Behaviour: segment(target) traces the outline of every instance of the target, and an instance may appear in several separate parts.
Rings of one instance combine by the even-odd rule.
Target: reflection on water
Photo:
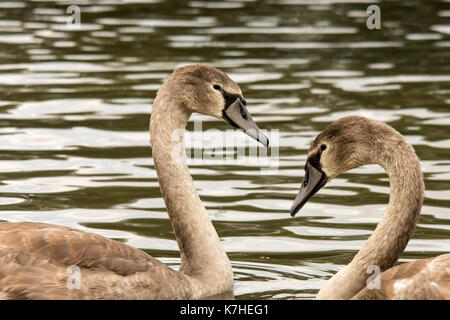
[[[210,63],[224,70],[241,85],[251,112],[262,129],[280,129],[279,172],[263,176],[257,166],[209,164],[190,166],[193,178],[232,262],[235,275],[235,298],[313,298],[327,278],[349,262],[379,221],[388,201],[389,187],[387,177],[380,167],[368,166],[343,175],[333,181],[305,207],[296,219],[289,218],[288,210],[302,180],[306,150],[316,134],[332,121],[349,114],[359,114],[385,121],[400,131],[415,148],[422,162],[427,188],[425,202],[416,232],[400,261],[404,262],[447,252],[450,247],[450,163],[448,151],[450,146],[450,5],[449,1],[379,2],[382,13],[382,29],[370,31],[365,26],[367,5],[378,1],[347,0],[301,1],[137,1],[101,0],[92,4],[81,0],[81,28],[67,28],[66,1],[0,1],[0,219],[8,221],[42,221],[89,230],[143,249],[176,268],[179,263],[177,247],[160,193],[148,143],[148,117],[156,90],[174,67],[189,63]],[[227,129],[226,125],[207,117],[196,118],[203,120],[203,129]]]

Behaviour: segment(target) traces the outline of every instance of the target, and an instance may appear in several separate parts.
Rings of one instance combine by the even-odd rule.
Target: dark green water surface
[[[292,299],[313,298],[325,281],[351,260],[380,220],[390,195],[387,174],[378,166],[367,166],[339,176],[310,201],[295,219],[287,213],[301,183],[307,148],[314,137],[332,121],[350,114],[365,115],[388,123],[401,132],[417,151],[422,163],[426,185],[426,198],[416,232],[401,258],[400,263],[448,252],[450,247],[450,1],[283,0],[279,1],[76,1],[81,7],[81,29],[68,29],[66,9],[73,1],[0,1],[0,221],[37,221],[64,225],[97,233],[138,247],[176,268],[179,263],[178,249],[160,192],[149,146],[148,122],[152,102],[158,88],[175,67],[190,63],[209,63],[227,72],[240,85],[252,114],[260,127],[270,131],[279,129],[278,169],[263,174],[259,165],[252,161],[225,164],[218,159],[190,165],[192,176],[232,263],[235,276],[234,295],[239,299]],[[381,30],[367,30],[366,9],[370,3],[381,7]],[[229,126],[211,118],[195,116],[193,120],[202,120],[203,131],[215,128],[225,130]],[[223,146],[218,138],[215,147]]]

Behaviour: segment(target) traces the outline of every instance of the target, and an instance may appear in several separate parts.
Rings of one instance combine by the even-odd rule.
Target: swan
[[[12,223],[8,222],[0,223],[0,298],[5,299],[195,299],[217,295],[233,288],[233,275],[231,265],[218,236],[193,183],[183,155],[178,156],[176,151],[181,141],[173,137],[176,130],[184,129],[192,113],[197,112],[223,120],[259,141],[267,147],[268,140],[255,123],[246,108],[240,87],[223,72],[209,65],[197,64],[177,68],[161,86],[154,101],[150,123],[150,137],[154,162],[161,190],[180,250],[181,260],[179,271],[174,270],[141,250],[96,234],[51,224],[27,222]],[[74,278],[77,270],[79,279]]]
[[[384,168],[388,174],[390,182],[390,197],[388,207],[373,233],[350,263],[326,282],[317,295],[318,299],[450,299],[450,254],[444,254],[437,257],[412,262],[392,267],[404,250],[414,231],[422,206],[424,194],[424,183],[420,163],[412,146],[408,144],[402,135],[390,126],[378,121],[358,116],[348,116],[335,121],[317,136],[308,150],[304,180],[290,210],[291,217],[295,215],[311,197],[327,183],[341,173],[368,164],[377,164]],[[377,265],[381,273],[379,277],[368,279],[376,270]]]

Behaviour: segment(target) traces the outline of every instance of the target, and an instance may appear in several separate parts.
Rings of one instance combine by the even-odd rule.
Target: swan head
[[[309,148],[305,168],[305,176],[299,191],[290,209],[291,217],[295,215],[313,195],[339,174],[372,162],[374,137],[381,138],[395,130],[380,122],[363,117],[357,116],[348,116],[340,119],[334,122],[318,135]]]
[[[177,68],[162,87],[168,86],[171,90],[166,90],[183,106],[191,113],[198,113],[214,117],[228,123],[234,127],[243,131],[248,135],[268,147],[269,141],[256,124],[248,111],[240,88],[226,73],[211,66],[203,64],[194,64]]]

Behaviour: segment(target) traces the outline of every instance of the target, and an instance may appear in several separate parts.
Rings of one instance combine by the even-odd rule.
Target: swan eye
[[[320,148],[322,151],[326,150],[327,146],[324,144],[322,144]]]
[[[216,84],[212,86],[214,87],[213,88],[216,90],[221,90],[221,86],[217,84]]]

